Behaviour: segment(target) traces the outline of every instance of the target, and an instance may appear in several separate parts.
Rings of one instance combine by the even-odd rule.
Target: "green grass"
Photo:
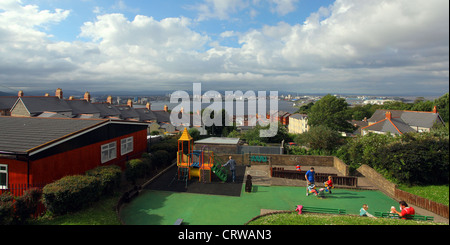
[[[400,189],[415,195],[443,204],[448,206],[449,204],[449,185],[443,185],[439,186],[413,186],[415,187],[400,186]]]
[[[115,194],[117,195],[102,198],[101,200],[86,208],[78,212],[68,214],[60,216],[53,217],[50,215],[46,215],[30,222],[31,225],[120,225],[120,222],[116,214],[115,208],[120,197],[120,194]]]
[[[384,218],[377,218],[377,219],[365,217],[361,217],[353,215],[329,215],[307,214],[299,215],[296,213],[281,213],[279,214],[274,214],[261,217],[253,221],[249,222],[248,226],[249,225],[447,225],[439,223],[408,220],[404,220]]]

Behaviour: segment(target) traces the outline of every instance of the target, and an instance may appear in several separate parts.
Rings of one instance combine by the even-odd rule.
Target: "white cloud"
[[[95,20],[82,24],[80,36],[89,41],[59,42],[52,41],[47,27],[65,20],[71,12],[66,10],[40,10],[36,5],[24,5],[20,1],[2,0],[0,4],[0,80],[6,83],[34,83],[75,83],[74,88],[96,85],[97,89],[131,89],[180,88],[184,85],[189,88],[193,82],[204,82],[213,86],[228,85],[236,89],[270,89],[311,91],[323,89],[328,91],[374,91],[378,89],[393,91],[417,90],[428,84],[427,89],[445,89],[449,74],[449,30],[448,1],[434,0],[395,0],[388,1],[368,0],[338,0],[332,5],[314,12],[302,23],[292,25],[284,22],[242,32],[230,30],[221,33],[217,38],[238,38],[240,47],[226,47],[206,34],[194,31],[193,20],[183,17],[158,20],[147,16],[139,15],[130,20],[122,14],[100,14]],[[202,18],[229,18],[234,12],[243,10],[251,2],[242,0],[228,1],[206,0],[203,6]],[[295,1],[282,2],[273,0],[281,14],[295,7]],[[259,4],[258,0],[253,0],[251,4]]]
[[[231,14],[234,14],[244,9],[249,6],[247,1],[243,0],[229,0],[225,1],[221,0],[204,0],[204,3],[195,5],[190,7],[196,10],[199,12],[198,17],[198,21],[202,21],[210,19],[218,19],[222,20],[229,19]]]
[[[275,12],[280,15],[285,15],[289,13],[293,12],[296,10],[296,6],[295,6],[298,2],[300,0],[269,0],[269,2],[273,5],[275,5],[272,9],[273,12]]]

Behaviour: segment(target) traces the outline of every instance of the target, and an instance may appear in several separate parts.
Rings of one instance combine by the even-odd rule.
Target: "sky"
[[[161,91],[192,90],[193,83],[201,83],[204,90],[231,91],[284,91],[300,93],[362,94],[418,94],[425,93],[444,94],[449,88],[449,0],[209,0],[145,0],[0,0],[0,91],[8,92],[57,89],[95,92],[108,91]]]

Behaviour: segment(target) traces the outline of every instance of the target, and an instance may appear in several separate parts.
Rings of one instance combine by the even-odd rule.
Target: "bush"
[[[372,134],[362,136],[350,141],[338,150],[337,155],[339,158],[351,166],[351,170],[357,168],[363,164],[367,164],[382,174],[387,178],[399,184],[412,185],[448,184],[449,178],[449,143],[448,134],[431,132],[432,133],[411,133],[400,136],[394,137],[390,135]]]
[[[42,195],[42,190],[38,188],[33,188],[24,192],[22,196],[15,198],[15,224],[25,224],[27,221],[31,216],[31,215],[35,214]]]
[[[151,161],[154,165],[158,167],[162,167],[168,165],[170,162],[169,152],[164,150],[159,150],[151,154]]]
[[[59,180],[47,185],[43,189],[43,202],[47,209],[49,211],[56,215],[59,215],[80,210],[81,209],[99,198],[100,194],[100,181],[97,177],[84,175],[77,175],[75,176],[66,176]]]
[[[0,195],[0,225],[9,225],[13,223],[14,217],[14,206],[13,202],[14,198],[12,194],[8,192],[7,192]]]
[[[121,174],[122,172],[119,166],[113,165],[109,165],[111,166],[103,166],[90,170],[85,173],[88,176],[92,176],[98,178],[100,182],[100,186],[99,187],[101,194],[110,195],[108,194],[113,194],[115,189],[116,189],[120,186],[121,180]]]
[[[139,178],[140,178],[144,177],[147,171],[147,167],[148,165],[141,159],[135,159],[128,161],[126,164],[126,168],[125,173],[126,179],[130,182],[135,183],[135,181]]]

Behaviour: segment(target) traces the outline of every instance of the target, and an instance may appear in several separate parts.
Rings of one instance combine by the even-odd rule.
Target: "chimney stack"
[[[18,93],[18,97],[23,97],[24,95],[24,93],[21,89]]]
[[[432,112],[434,113],[438,113],[437,109],[437,105],[436,107],[435,105]]]
[[[59,99],[63,99],[63,92],[61,88],[58,88],[55,93],[55,96],[59,98]]]
[[[388,120],[392,119],[392,113],[389,111],[387,111],[386,114],[386,119],[390,119]]]
[[[133,107],[133,101],[130,99],[128,99],[127,106],[129,107]]]
[[[168,112],[168,106],[166,104],[164,107],[164,111],[167,112]]]
[[[49,93],[45,93],[44,97],[45,95],[45,97],[49,97]]]
[[[109,104],[112,104],[112,96],[108,96],[107,99],[107,101],[105,101]]]
[[[146,105],[146,108],[149,110],[151,110],[151,104],[149,101]]]
[[[74,96],[70,96],[69,99],[69,100],[73,100],[74,98]]]
[[[91,97],[89,92],[85,92],[84,96],[84,100],[85,100],[89,102],[91,102]]]

